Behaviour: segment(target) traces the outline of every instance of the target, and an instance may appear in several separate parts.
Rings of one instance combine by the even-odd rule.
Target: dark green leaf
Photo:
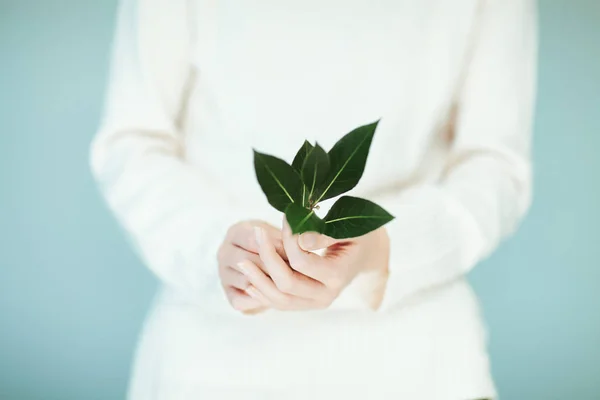
[[[313,148],[312,144],[305,140],[305,141],[301,147],[296,154],[292,163],[292,167],[297,171],[300,173],[301,169],[303,165],[304,161],[308,154]]]
[[[292,203],[287,206],[285,212],[286,218],[294,234],[298,234],[310,231],[323,232],[324,226],[324,221],[317,216],[314,212],[314,210],[310,210],[296,203]]]
[[[370,232],[382,226],[393,219],[394,217],[378,205],[368,200],[360,198],[348,196],[343,196],[337,200],[328,213],[325,218],[325,225],[324,234],[337,239],[351,238],[361,236]]]
[[[331,198],[346,192],[350,190],[356,186],[363,174],[371,143],[377,126],[379,121],[359,127],[347,134],[337,142],[329,152],[330,166],[329,174],[321,186],[323,189],[318,192],[317,202]]]
[[[256,176],[258,181],[270,204],[278,210],[284,212],[287,206],[291,203],[297,203],[302,204],[303,198],[303,185],[299,173],[292,168],[289,164],[279,158],[254,151],[254,164]]]
[[[314,200],[314,195],[319,188],[321,184],[327,176],[330,168],[330,163],[328,155],[322,147],[317,143],[313,149],[309,152],[304,161],[301,171],[301,178],[305,185],[308,192],[308,199]]]

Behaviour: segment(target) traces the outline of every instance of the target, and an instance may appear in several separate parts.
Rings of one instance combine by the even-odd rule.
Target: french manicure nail
[[[260,297],[256,288],[252,286],[250,286],[244,291],[251,297],[255,299],[257,299]]]
[[[317,243],[317,239],[315,234],[308,233],[304,233],[306,234],[302,234],[299,238],[299,242],[300,246],[301,247],[306,250],[312,250],[315,246]]]
[[[239,262],[238,264],[237,262],[237,267],[240,272],[245,275],[248,275],[248,270],[245,265],[244,262]]]

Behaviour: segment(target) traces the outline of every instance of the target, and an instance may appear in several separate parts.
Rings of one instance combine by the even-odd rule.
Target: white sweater
[[[107,200],[145,262],[163,283],[140,342],[130,393],[130,399],[306,399],[335,398],[462,400],[495,396],[477,302],[463,276],[513,231],[529,206],[531,194],[530,139],[536,56],[535,8],[531,0],[376,0],[263,0],[254,2],[231,0],[123,0],[120,8],[105,117],[91,149],[92,169]],[[378,202],[396,217],[387,227],[391,240],[389,272],[382,307],[372,311],[364,298],[372,277],[359,276],[329,310],[297,313],[270,311],[258,316],[244,316],[229,308],[217,276],[216,250],[229,226],[242,219],[264,219],[280,227],[282,216],[269,206],[254,176],[251,147],[290,160],[304,139],[317,140],[327,149],[347,131],[381,117],[361,184],[351,193]]]

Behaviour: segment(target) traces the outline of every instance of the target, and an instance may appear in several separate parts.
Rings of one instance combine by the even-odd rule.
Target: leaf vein
[[[266,163],[263,162],[265,168],[269,173],[275,181],[292,203],[294,203],[294,201],[290,194],[289,193],[276,176]]]
[[[366,134],[365,136],[360,143],[354,150],[334,177],[330,183],[324,191],[316,202],[317,203],[322,199],[342,172],[343,172],[346,167],[346,166],[355,155],[367,139],[368,137]]]
[[[354,216],[342,217],[324,222],[327,224],[344,220],[359,219],[365,219],[369,218],[376,219],[386,219],[389,217],[385,216],[375,216],[368,215],[364,216]]]

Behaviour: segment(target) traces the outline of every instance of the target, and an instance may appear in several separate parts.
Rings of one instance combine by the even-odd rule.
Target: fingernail
[[[248,275],[248,270],[245,265],[244,262],[240,262],[236,264],[239,271],[245,275]]]
[[[250,286],[244,291],[251,297],[255,299],[259,299],[260,297],[260,295],[255,287],[251,286]]]
[[[305,248],[311,248],[316,245],[317,240],[316,235],[308,233],[306,234],[302,234],[300,237],[300,245]]]
[[[262,242],[262,229],[259,227],[254,226],[255,237],[256,241],[259,246],[261,246]]]

